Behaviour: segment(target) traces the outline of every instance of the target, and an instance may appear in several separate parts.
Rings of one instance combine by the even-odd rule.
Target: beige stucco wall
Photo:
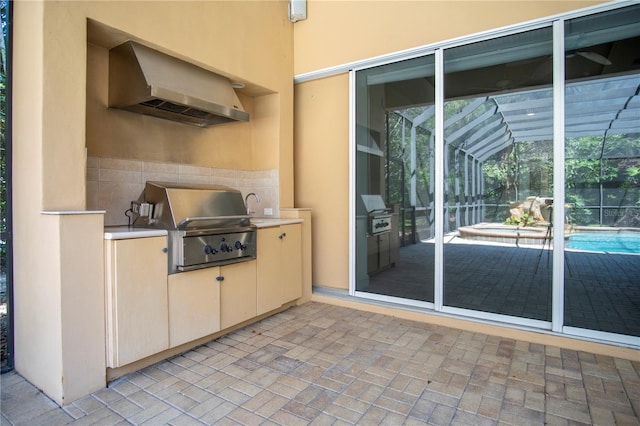
[[[117,1],[16,1],[14,9],[13,154],[14,213],[15,363],[17,371],[62,405],[104,385],[104,302],[95,289],[103,289],[102,246],[93,243],[103,237],[102,214],[68,214],[70,210],[82,212],[86,207],[86,155],[155,160],[246,170],[279,169],[281,207],[293,207],[293,25],[288,21],[286,1]],[[246,124],[224,126],[214,129],[184,129],[176,124],[105,109],[104,61],[109,44],[129,37],[247,84],[238,94],[256,120]]]
[[[294,27],[294,66],[296,75],[325,69],[353,62],[524,22],[598,4],[603,1],[534,1],[530,0],[508,1],[334,1],[309,0],[307,4],[307,20],[297,22]],[[295,198],[298,205],[311,208],[314,212],[314,237],[313,280],[314,285],[348,290],[349,281],[348,268],[349,132],[348,112],[349,94],[348,73],[295,84]]]
[[[313,206],[313,285],[347,289],[349,268],[349,138],[349,109],[349,81],[348,74],[296,85],[295,108],[296,119],[295,132],[295,162],[296,202],[302,206]]]

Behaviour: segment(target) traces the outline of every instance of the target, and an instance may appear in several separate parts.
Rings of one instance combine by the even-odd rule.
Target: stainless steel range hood
[[[236,121],[249,121],[249,115],[244,110],[228,79],[199,67],[132,41],[129,41],[109,50],[109,107],[116,108],[202,127]]]

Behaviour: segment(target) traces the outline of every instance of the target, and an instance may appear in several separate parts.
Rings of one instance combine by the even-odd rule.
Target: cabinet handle
[[[165,246],[162,250],[163,253],[167,253],[168,252],[168,248],[166,247]]]
[[[224,277],[223,276],[219,276],[215,278],[217,279],[216,280],[220,282],[224,281]]]
[[[286,237],[286,233],[283,233],[277,238],[282,239],[285,237]]]

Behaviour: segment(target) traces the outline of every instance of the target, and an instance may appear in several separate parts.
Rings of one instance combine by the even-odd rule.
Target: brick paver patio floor
[[[113,382],[106,388],[61,408],[13,371],[1,376],[2,424],[29,425],[197,424],[366,425],[435,424],[492,425],[640,424],[640,361],[632,361],[464,331],[319,303],[311,302],[288,310]]]

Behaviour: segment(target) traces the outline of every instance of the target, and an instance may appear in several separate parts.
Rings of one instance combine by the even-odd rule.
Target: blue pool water
[[[583,250],[603,252],[632,253],[640,254],[640,233],[620,233],[598,232],[590,232],[586,233],[579,233],[569,236],[566,246],[568,248]]]

